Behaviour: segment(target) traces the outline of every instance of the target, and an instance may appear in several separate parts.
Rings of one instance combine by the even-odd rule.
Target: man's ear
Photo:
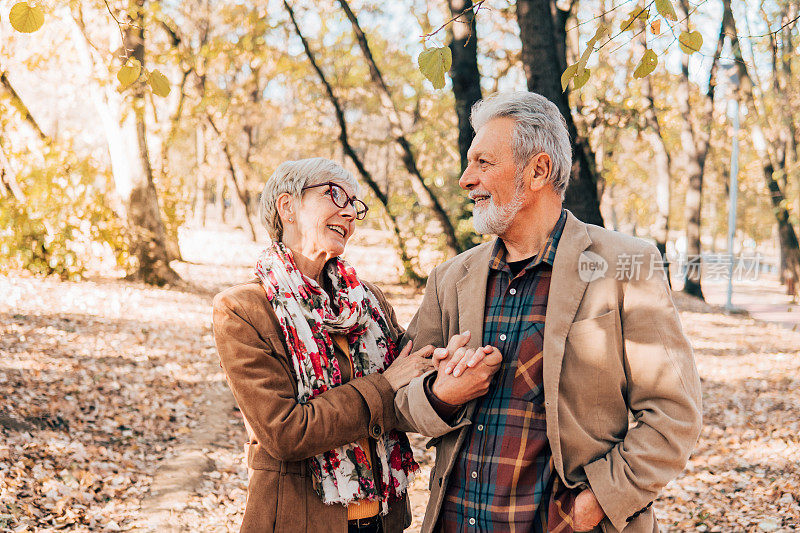
[[[294,219],[295,217],[295,211],[294,198],[288,193],[281,193],[276,200],[276,205],[279,217],[285,226],[287,220]]]
[[[531,158],[524,170],[524,174],[527,179],[529,189],[533,191],[538,191],[549,182],[552,171],[552,161],[549,155],[544,152],[540,152]]]

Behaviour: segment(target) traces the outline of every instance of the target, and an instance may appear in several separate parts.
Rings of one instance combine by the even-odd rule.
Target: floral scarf
[[[298,386],[298,401],[303,404],[343,382],[338,362],[334,354],[332,334],[344,335],[349,343],[355,378],[385,370],[398,355],[397,347],[391,337],[386,318],[375,295],[359,281],[353,268],[340,258],[329,261],[324,273],[331,281],[333,296],[332,300],[317,282],[303,275],[296,266],[291,252],[281,242],[273,244],[263,252],[256,264],[256,275],[260,278],[281,325],[290,352]],[[419,466],[414,460],[410,445],[404,433],[392,430],[377,440],[377,461],[372,472],[367,456],[369,452],[355,442],[328,451],[309,459],[316,490],[325,504],[339,503],[345,505],[357,500],[382,501],[382,514],[388,513],[388,504],[399,499],[406,490]]]

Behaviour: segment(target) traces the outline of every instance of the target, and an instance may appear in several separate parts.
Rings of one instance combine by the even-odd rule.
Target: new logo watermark
[[[757,280],[761,272],[770,265],[764,263],[763,258],[760,254],[738,257],[727,254],[711,254],[682,256],[672,260],[645,254],[620,254],[616,257],[613,272],[609,272],[609,262],[599,254],[586,250],[580,255],[578,263],[578,275],[583,282],[591,282],[605,277],[607,274],[617,280],[649,280],[655,275],[664,276],[666,269],[670,269],[673,276],[685,277],[689,275],[697,278],[701,273],[706,281],[725,281],[730,276],[734,281]]]

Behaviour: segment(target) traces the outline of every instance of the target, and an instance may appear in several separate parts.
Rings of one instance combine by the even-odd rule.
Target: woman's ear
[[[295,215],[295,211],[294,198],[288,193],[283,193],[276,199],[276,205],[279,217],[284,225],[288,222],[290,223],[294,221]]]
[[[538,191],[549,182],[552,169],[552,161],[549,155],[544,152],[540,152],[531,158],[525,171],[529,178],[529,186],[531,190]]]

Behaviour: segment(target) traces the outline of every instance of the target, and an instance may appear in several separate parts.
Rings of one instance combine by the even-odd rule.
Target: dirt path
[[[236,232],[222,230],[184,233],[182,242],[188,262],[176,266],[190,286],[168,290],[111,280],[71,283],[22,277],[0,277],[0,396],[6,400],[0,404],[0,532],[35,530],[237,531],[246,496],[246,469],[242,461],[243,426],[219,368],[210,327],[210,298],[219,289],[250,277],[250,265],[259,249]],[[727,316],[718,309],[677,296],[683,322],[692,341],[703,381],[705,426],[695,452],[684,474],[666,488],[654,507],[667,531],[790,531],[800,528],[800,353],[800,332],[744,316]],[[362,277],[382,282],[403,323],[407,323],[420,301],[420,292],[384,281],[396,279],[397,269],[390,250],[383,248],[381,233],[367,232],[347,250]],[[411,488],[415,519],[412,531],[418,531],[427,498],[427,477],[434,455],[422,447],[423,438],[411,436],[423,471]]]

